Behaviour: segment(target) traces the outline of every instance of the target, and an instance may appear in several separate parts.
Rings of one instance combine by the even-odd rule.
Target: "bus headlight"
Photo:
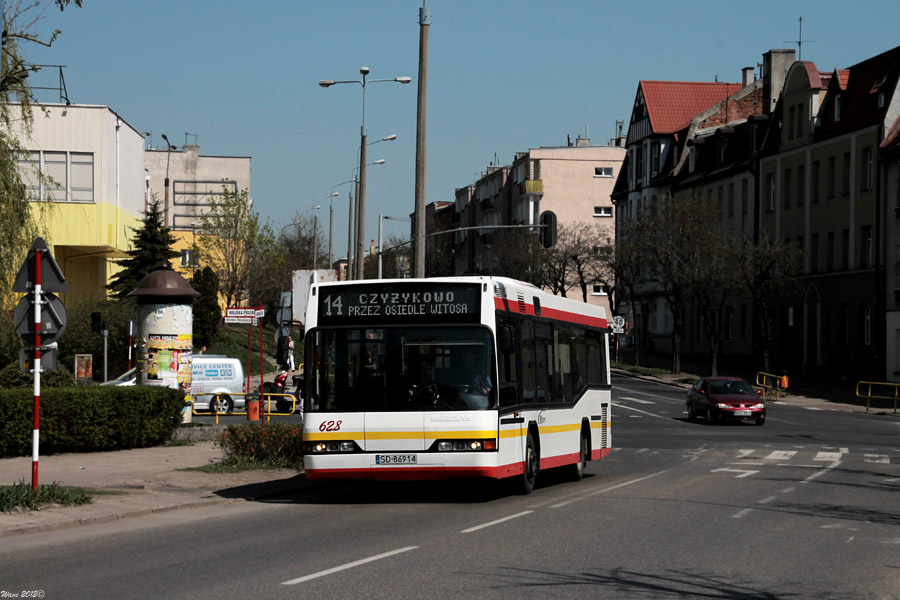
[[[497,439],[491,439],[483,440],[480,439],[476,440],[438,440],[432,449],[436,448],[440,452],[457,452],[480,451],[493,451],[497,449]]]
[[[359,451],[354,441],[350,440],[345,441],[334,441],[308,442],[304,443],[304,452],[308,454],[345,453]]]

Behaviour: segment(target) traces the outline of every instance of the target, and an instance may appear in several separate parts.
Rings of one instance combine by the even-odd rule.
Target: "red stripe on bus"
[[[591,460],[597,460],[601,459],[605,457],[611,453],[611,448],[603,448],[598,450],[592,450],[591,456]]]
[[[608,321],[605,319],[546,307],[542,307],[541,316],[564,322],[568,322],[605,329],[608,327]],[[533,304],[515,302],[508,299],[494,297],[495,309],[518,314],[525,314],[531,316],[536,316]],[[519,309],[522,304],[526,308],[525,313],[521,313]]]

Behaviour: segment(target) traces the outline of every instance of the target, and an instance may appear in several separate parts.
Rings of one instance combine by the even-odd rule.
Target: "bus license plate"
[[[735,416],[740,417],[747,417],[751,416],[751,411],[735,411]]]
[[[375,455],[375,460],[376,464],[381,465],[404,464],[417,464],[417,454],[393,454],[391,455]]]

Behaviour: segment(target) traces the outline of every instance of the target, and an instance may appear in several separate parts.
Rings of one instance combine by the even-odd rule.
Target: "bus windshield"
[[[308,389],[307,410],[311,412],[343,412],[362,411],[373,412],[439,410],[476,410],[496,408],[496,375],[494,368],[492,337],[489,328],[477,326],[435,327],[416,327],[314,329],[308,337],[307,358]]]

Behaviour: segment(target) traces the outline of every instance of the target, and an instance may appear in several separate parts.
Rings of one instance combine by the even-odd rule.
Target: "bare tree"
[[[637,292],[638,286],[643,283],[647,274],[649,262],[646,245],[642,238],[644,232],[637,222],[630,220],[623,220],[619,222],[614,254],[606,255],[608,268],[614,276],[614,287],[610,289],[615,308],[613,312],[621,312],[620,304],[624,303],[631,307],[633,323],[630,324],[633,334],[634,364],[640,365],[641,337],[647,333],[640,330],[637,307],[639,302]]]

